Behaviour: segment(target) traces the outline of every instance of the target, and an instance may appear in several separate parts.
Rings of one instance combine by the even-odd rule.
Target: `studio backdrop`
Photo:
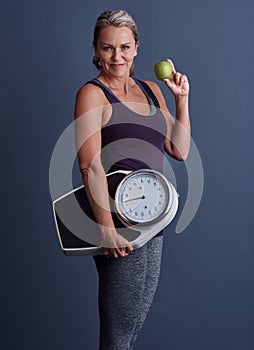
[[[98,14],[107,9],[126,9],[136,20],[140,36],[139,52],[135,60],[135,78],[156,81],[162,89],[170,111],[174,115],[174,100],[165,85],[155,79],[153,68],[156,61],[172,58],[177,70],[187,75],[190,82],[190,109],[192,128],[193,150],[200,158],[200,163],[194,169],[192,157],[185,163],[169,159],[180,196],[179,209],[175,218],[165,231],[165,235],[161,277],[155,299],[137,343],[137,349],[184,350],[252,350],[254,346],[254,280],[254,224],[253,207],[254,189],[253,180],[254,166],[253,153],[254,107],[253,90],[254,82],[253,65],[254,61],[253,22],[254,3],[250,0],[210,0],[112,1],[50,0],[40,1],[1,1],[0,21],[1,49],[1,141],[2,145],[1,188],[2,237],[1,268],[1,348],[11,350],[25,349],[48,350],[96,349],[98,345],[97,274],[91,257],[66,257],[61,251],[54,224],[49,179],[50,162],[57,141],[72,122],[76,92],[86,82],[98,74],[92,63],[93,54],[92,43],[93,28]],[[183,230],[177,230],[190,190],[202,192],[196,211]],[[73,188],[82,182],[75,158],[71,173]],[[62,153],[62,166],[70,167],[65,162],[67,154]]]

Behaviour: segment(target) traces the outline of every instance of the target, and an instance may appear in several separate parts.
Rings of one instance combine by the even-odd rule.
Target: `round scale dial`
[[[171,189],[170,184],[162,174],[153,170],[147,170],[145,169],[132,172],[123,179],[118,186],[115,196],[116,211],[121,220],[128,224],[146,224],[154,222],[163,218],[169,210],[172,202]]]

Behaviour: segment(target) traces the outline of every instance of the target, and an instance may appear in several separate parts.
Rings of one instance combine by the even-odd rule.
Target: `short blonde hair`
[[[113,11],[105,11],[102,13],[100,15],[97,19],[94,30],[93,43],[94,48],[96,48],[98,40],[101,30],[109,26],[122,27],[127,27],[132,31],[136,45],[140,44],[139,43],[137,27],[133,18],[124,10],[115,10]],[[99,58],[94,56],[93,60],[93,64],[95,65],[98,70],[101,70],[100,60]],[[130,75],[131,77],[134,73],[134,64],[132,64],[132,66],[130,70]]]

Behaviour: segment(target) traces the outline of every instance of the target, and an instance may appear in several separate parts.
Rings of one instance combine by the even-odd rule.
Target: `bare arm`
[[[160,107],[166,119],[167,125],[167,137],[165,140],[165,149],[168,154],[174,158],[178,160],[186,160],[188,156],[190,145],[190,138],[191,130],[189,112],[189,85],[188,80],[186,76],[176,72],[172,61],[168,60],[173,66],[173,73],[171,79],[164,79],[165,84],[166,84],[173,94],[175,99],[175,120],[169,111],[162,93],[159,87],[156,83],[147,81],[147,82],[153,91],[159,101]]]
[[[102,236],[102,240],[103,254],[110,255],[115,257],[120,256],[125,256],[128,252],[132,250],[129,243],[118,234],[115,229],[110,210],[108,188],[105,172],[102,165],[100,156],[101,152],[101,133],[103,110],[104,101],[100,91],[96,87],[87,85],[79,90],[76,97],[75,110],[75,126],[76,144],[79,166],[89,202],[93,211],[96,220],[99,225]]]

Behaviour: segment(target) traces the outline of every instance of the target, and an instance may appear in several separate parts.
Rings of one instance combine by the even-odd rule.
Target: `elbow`
[[[91,177],[91,170],[90,166],[81,166],[80,168],[81,178],[83,183],[86,189],[87,188],[88,188],[89,181]]]
[[[88,181],[92,179],[98,175],[99,173],[100,175],[102,170],[103,172],[103,170],[102,166],[93,162],[90,164],[80,164],[80,171],[83,183],[88,185]]]
[[[188,157],[189,153],[189,146],[187,150],[181,150],[181,151],[172,145],[172,151],[171,155],[175,160],[180,161],[186,161]]]
[[[185,155],[177,154],[179,155],[174,155],[173,158],[178,161],[183,162],[187,160],[188,156],[189,155]]]
[[[80,165],[80,170],[81,176],[83,181],[87,181],[88,180],[88,176],[90,169],[90,167],[88,166],[83,166],[81,167]]]
[[[176,157],[176,160],[180,161],[184,161],[183,162],[187,160],[189,153],[189,151],[185,153],[178,153]]]
[[[171,141],[166,140],[168,141],[165,142],[164,149],[168,155],[169,155],[174,159],[178,161],[186,161],[189,155],[190,145],[189,141],[188,144],[176,144]]]

